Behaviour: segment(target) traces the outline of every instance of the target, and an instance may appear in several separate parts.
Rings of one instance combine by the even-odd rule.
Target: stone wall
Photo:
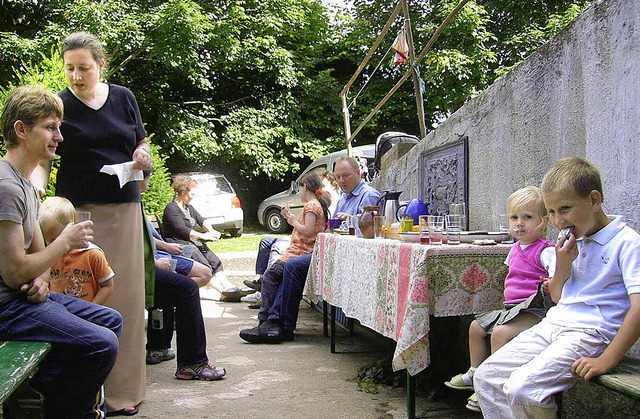
[[[402,199],[423,198],[418,163],[422,153],[455,141],[464,136],[468,136],[468,192],[469,230],[495,230],[496,214],[504,212],[505,200],[513,191],[526,185],[538,185],[550,165],[559,158],[573,155],[588,158],[600,168],[604,185],[604,206],[607,213],[624,215],[631,226],[640,231],[640,7],[640,1],[604,0],[585,11],[578,19],[529,58],[461,108],[408,152],[394,162],[387,161],[373,184],[379,190],[403,190]],[[630,352],[640,358],[640,342]]]
[[[640,229],[639,210],[640,149],[637,145],[640,132],[640,53],[640,1],[610,0],[599,2],[528,59],[449,117],[447,121],[430,133],[408,153],[383,169],[373,185],[380,189],[403,190],[402,199],[421,197],[418,163],[421,153],[452,142],[463,136],[468,136],[468,201],[470,229],[494,229],[494,215],[503,212],[506,198],[513,191],[528,184],[538,185],[547,169],[558,158],[574,155],[586,157],[600,167],[604,183],[605,211],[625,215],[633,228]]]

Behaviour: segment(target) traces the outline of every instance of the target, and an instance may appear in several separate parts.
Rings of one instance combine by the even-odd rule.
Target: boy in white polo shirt
[[[552,396],[571,387],[580,376],[587,381],[607,372],[617,364],[640,336],[640,236],[618,216],[607,216],[602,209],[603,195],[599,172],[593,164],[581,158],[570,157],[557,161],[544,177],[541,187],[545,204],[552,222],[561,232],[556,246],[557,268],[554,277],[549,280],[549,289],[556,304],[541,322],[524,332],[493,354],[479,367],[474,376],[474,383],[483,415],[493,418],[522,417],[556,418],[557,406]]]

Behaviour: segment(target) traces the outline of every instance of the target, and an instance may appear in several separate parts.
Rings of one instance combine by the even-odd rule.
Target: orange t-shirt
[[[305,203],[305,204],[301,213],[298,218],[299,223],[305,224],[305,213],[312,211],[316,216],[315,227],[313,232],[309,237],[305,236],[297,230],[295,228],[293,231],[290,244],[279,260],[285,262],[291,258],[311,253],[313,250],[317,234],[325,230],[326,219],[321,204],[316,200]]]
[[[73,250],[66,253],[52,266],[50,273],[49,287],[51,291],[63,293],[87,301],[92,302],[99,289],[99,284],[111,278],[115,275],[112,269],[108,263],[102,249],[90,242],[86,249]]]

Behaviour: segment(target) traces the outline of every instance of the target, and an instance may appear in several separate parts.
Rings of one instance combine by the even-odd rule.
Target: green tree
[[[249,191],[252,180],[282,179],[313,158],[344,147],[343,119],[339,93],[368,51],[397,3],[386,0],[353,0],[353,6],[329,15],[319,0],[79,0],[67,3],[59,0],[11,0],[0,3],[0,88],[25,83],[27,73],[34,77],[34,82],[58,80],[50,86],[58,90],[61,79],[61,62],[56,55],[61,39],[72,31],[86,30],[101,37],[110,55],[110,69],[104,74],[108,81],[127,86],[136,94],[148,132],[155,133],[153,143],[158,146],[159,155],[168,156],[166,162],[169,172],[215,169],[245,182],[239,189]],[[532,0],[527,2],[504,0],[470,1],[442,34],[419,67],[426,91],[424,91],[425,114],[429,125],[439,124],[469,99],[527,56],[583,10],[589,0]],[[407,69],[391,65],[391,54],[385,56],[403,19],[397,19],[381,47],[365,69],[348,100],[356,99],[351,108],[352,126],[357,126]],[[418,131],[414,92],[411,82],[406,83],[368,124],[357,138],[357,145],[373,142],[380,133],[394,129],[416,134]],[[458,0],[435,1],[409,0],[409,8],[417,53],[422,49],[442,21],[459,2]],[[38,73],[32,67],[38,66],[47,79],[35,80]],[[271,191],[260,187],[258,199]],[[355,96],[367,79],[367,86],[357,98]]]

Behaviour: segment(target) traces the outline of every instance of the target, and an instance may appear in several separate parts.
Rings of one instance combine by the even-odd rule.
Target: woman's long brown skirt
[[[105,305],[115,309],[120,312],[124,320],[124,328],[119,340],[120,346],[117,360],[105,384],[107,411],[121,410],[126,407],[138,405],[144,398],[146,393],[145,328],[144,310],[145,302],[144,262],[143,247],[142,214],[139,202],[116,204],[87,204],[78,209],[92,212],[94,242],[103,249],[109,263],[115,272],[114,283],[114,290]]]

